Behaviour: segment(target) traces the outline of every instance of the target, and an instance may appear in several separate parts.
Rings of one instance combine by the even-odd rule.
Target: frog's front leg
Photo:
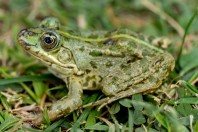
[[[67,86],[69,90],[68,95],[57,101],[58,102],[53,103],[51,107],[48,111],[48,116],[51,122],[52,121],[56,119],[73,111],[79,108],[82,104],[82,96],[83,92],[82,87],[80,82],[77,78],[73,78],[71,77],[66,79],[65,78],[65,82],[69,85]],[[38,117],[33,121],[33,125],[36,126],[38,126],[43,123],[43,115],[38,115]]]

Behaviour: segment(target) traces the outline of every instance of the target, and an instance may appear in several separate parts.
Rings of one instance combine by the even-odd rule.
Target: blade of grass
[[[19,121],[19,119],[11,117],[8,117],[5,121],[0,124],[0,131],[5,131],[9,129],[10,128]]]
[[[88,108],[87,109],[86,108],[78,119],[74,124],[72,128],[71,129],[71,130],[76,131],[82,122],[86,119],[89,114],[91,110],[92,109]]]
[[[47,108],[44,108],[43,119],[44,117],[44,123],[48,125],[46,126],[49,126],[51,122],[48,115],[48,111]]]
[[[50,132],[54,130],[56,128],[65,121],[63,120],[65,119],[61,119],[55,122],[46,129],[42,132]]]
[[[85,130],[89,130],[90,132],[90,130],[101,131],[108,131],[109,127],[106,125],[101,125],[98,123],[99,124],[95,124],[91,126],[86,127]]]
[[[198,72],[195,72],[192,77],[188,80],[188,84],[189,82],[191,84],[197,77],[198,79]]]
[[[23,88],[31,97],[32,98],[33,98],[35,102],[36,100],[37,105],[39,103],[36,95],[28,86],[21,82],[19,83]]]
[[[170,123],[166,117],[159,112],[154,112],[154,115],[158,122],[167,129],[168,132],[172,132],[171,131]]]
[[[93,125],[96,124],[96,116],[98,115],[98,111],[92,110],[88,116],[85,126],[85,128]]]
[[[176,69],[179,71],[181,68],[181,67],[179,63],[180,59],[182,53],[185,40],[188,33],[189,29],[191,25],[198,13],[198,6],[194,13],[191,17],[185,29],[184,35],[182,39],[182,43],[180,48],[178,54],[176,62],[176,67],[177,65]]]
[[[193,86],[187,82],[182,80],[178,82],[179,84],[180,85],[185,88],[187,88],[190,92],[194,94],[198,94],[198,89],[194,86]]]
[[[8,103],[6,97],[1,94],[0,93],[0,97],[1,103],[6,110],[9,111],[11,110],[11,107]]]
[[[71,129],[71,130],[76,131],[80,125],[80,123],[84,121],[87,117],[91,110],[91,108],[87,108],[87,110],[86,108],[78,119],[74,124]],[[99,94],[95,94],[91,96],[89,102],[93,102],[97,99],[98,95]]]
[[[35,75],[27,76],[12,78],[4,79],[0,79],[0,85],[4,85],[13,83],[24,82],[36,81],[40,81],[54,79],[54,76],[51,74],[44,74],[42,75]]]
[[[35,93],[39,100],[45,92],[45,90],[46,92],[48,88],[47,87],[42,81],[33,81],[33,86]]]
[[[196,104],[194,105],[198,104],[198,98],[196,97],[188,97],[184,98],[181,98],[176,101],[175,100],[175,104]]]
[[[129,132],[133,132],[134,126],[134,117],[133,119],[134,115],[132,110],[128,108],[128,115],[129,113],[128,124]]]

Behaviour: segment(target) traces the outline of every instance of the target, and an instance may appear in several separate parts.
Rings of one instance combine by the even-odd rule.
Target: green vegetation
[[[198,5],[198,0],[94,0],[90,1],[82,0],[75,0],[71,1],[67,0],[10,0],[5,1],[0,0],[0,81],[0,131],[15,131],[22,132],[27,130],[36,132],[43,131],[64,131],[68,130],[81,131],[121,131],[140,132],[144,131],[155,132],[159,131],[178,132],[198,132],[198,49]],[[46,124],[38,128],[32,128],[28,127],[28,123],[24,123],[18,116],[25,115],[27,111],[31,114],[31,110],[36,110],[37,108],[34,103],[44,109],[45,114],[47,112],[44,106],[66,95],[67,91],[63,82],[49,73],[46,68],[37,60],[26,54],[19,45],[16,38],[18,32],[25,27],[32,27],[37,26],[42,19],[48,16],[53,16],[58,18],[67,29],[88,31],[101,30],[112,30],[118,28],[126,28],[152,36],[165,36],[173,42],[166,50],[173,54],[176,59],[176,68],[164,85],[162,90],[154,93],[144,95],[138,94],[128,98],[122,99],[105,107],[101,111],[97,111],[97,107],[81,109],[74,112],[61,119],[51,123],[46,117]],[[99,91],[86,91],[84,97],[84,104],[98,100],[104,97]]]

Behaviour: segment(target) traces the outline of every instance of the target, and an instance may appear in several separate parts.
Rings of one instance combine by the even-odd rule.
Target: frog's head
[[[70,63],[73,58],[70,57],[72,56],[65,57],[69,51],[66,50],[62,45],[62,38],[60,34],[56,32],[57,28],[53,27],[54,26],[50,22],[45,19],[44,22],[41,23],[41,27],[25,29],[21,30],[19,34],[18,35],[18,41],[23,48],[25,50],[32,55],[42,61],[42,62],[53,70],[53,69],[63,71],[67,71],[66,75],[67,73],[68,75],[69,71],[73,73],[78,70],[77,69],[76,65]],[[48,24],[46,27],[45,23],[49,23]],[[62,55],[64,54],[65,56]]]
[[[59,34],[54,31],[56,30],[44,28],[28,28],[30,29],[25,29],[21,30],[19,34],[18,35],[18,40],[21,45],[26,51],[35,56],[39,56],[41,54],[38,54],[40,51],[42,56],[43,54],[49,52],[53,52],[57,50],[60,46],[60,36]]]
[[[20,31],[20,32],[18,35],[18,40],[24,49],[31,53],[31,54],[36,55],[38,55],[34,53],[41,52],[46,52],[53,51],[59,47],[60,43],[60,36],[57,32],[56,34],[56,29],[58,29],[60,25],[60,23],[58,20],[58,19],[52,17],[48,17],[44,19],[39,26],[40,27],[34,28],[24,29]]]

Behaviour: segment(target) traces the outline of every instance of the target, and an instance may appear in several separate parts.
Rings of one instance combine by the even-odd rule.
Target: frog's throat
[[[125,34],[117,34],[109,37],[99,38],[95,39],[97,38],[85,38],[77,36],[70,34],[67,32],[62,31],[60,30],[56,30],[58,33],[66,37],[73,38],[71,39],[76,39],[81,41],[90,42],[100,42],[108,40],[109,38],[116,39],[121,38],[125,38],[133,40],[134,42],[143,44],[144,46],[157,51],[161,53],[165,52],[164,51],[152,45],[147,43],[132,36]]]
[[[42,56],[37,55],[39,54],[39,52],[35,53],[37,52],[29,52],[29,54],[30,54],[41,61],[42,62],[48,67],[50,68],[54,68],[58,69],[57,68],[61,70],[69,71],[73,71],[74,75],[75,73],[78,74],[79,70],[75,64],[71,64],[65,63],[65,64],[60,62],[55,58],[51,55],[46,52],[44,52],[43,51]]]

